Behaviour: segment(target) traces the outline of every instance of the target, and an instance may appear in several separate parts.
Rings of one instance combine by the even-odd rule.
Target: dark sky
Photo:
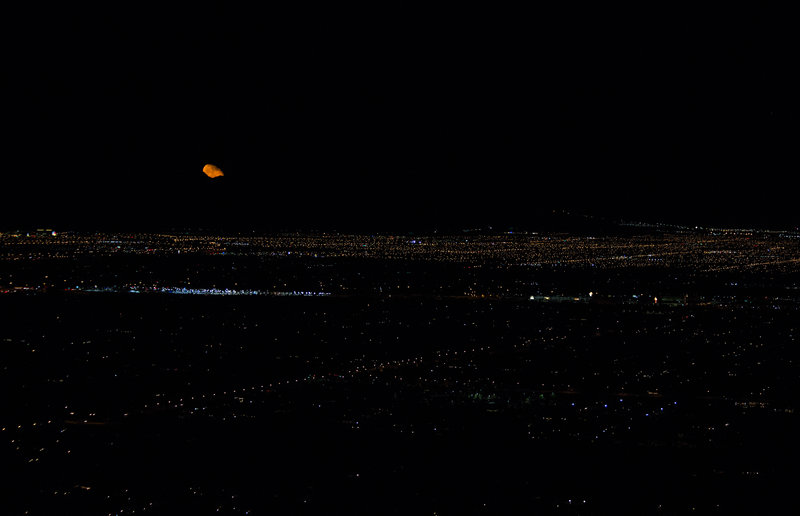
[[[371,8],[309,7],[256,12],[199,10],[175,12],[120,7],[108,12],[60,11],[13,13],[5,20],[2,96],[5,132],[1,227],[117,228],[216,227],[227,229],[409,229],[489,224],[535,227],[539,214],[563,208],[595,214],[701,224],[797,226],[800,222],[792,184],[798,171],[797,44],[790,18],[779,12],[573,9],[564,11],[445,8],[418,11],[398,1]],[[218,164],[227,176],[213,181],[201,174],[204,163]]]

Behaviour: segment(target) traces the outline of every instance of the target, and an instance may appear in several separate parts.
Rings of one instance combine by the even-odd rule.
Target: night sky
[[[792,182],[798,171],[797,47],[789,17],[777,12],[731,11],[701,12],[584,10],[546,11],[467,10],[463,7],[420,11],[396,1],[374,8],[309,7],[258,12],[197,10],[184,12],[146,11],[134,5],[105,12],[60,11],[12,13],[5,18],[2,91],[4,164],[0,228],[53,227],[68,229],[162,229],[166,228],[400,230],[496,225],[535,228],[538,218],[556,208],[603,216],[696,224],[795,227],[800,223]],[[213,181],[201,173],[206,162],[218,165],[226,175]]]

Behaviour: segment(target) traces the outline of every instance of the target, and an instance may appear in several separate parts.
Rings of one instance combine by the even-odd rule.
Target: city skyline
[[[518,513],[533,511],[550,514],[779,512],[797,504],[791,487],[798,474],[797,315],[800,310],[800,232],[656,230],[635,226],[629,235],[522,234],[392,235],[287,234],[270,236],[175,233],[64,232],[0,233],[0,306],[6,317],[0,328],[0,379],[7,395],[0,423],[0,456],[14,474],[1,487],[9,514],[174,514],[189,507],[197,514]]]

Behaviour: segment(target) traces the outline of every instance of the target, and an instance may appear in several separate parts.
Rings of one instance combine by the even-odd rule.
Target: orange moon
[[[206,164],[203,168],[203,172],[210,178],[215,178],[219,177],[224,176],[222,170],[218,167],[212,164]]]

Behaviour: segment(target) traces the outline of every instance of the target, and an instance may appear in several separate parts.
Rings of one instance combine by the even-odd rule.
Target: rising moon
[[[212,164],[206,164],[203,168],[203,172],[210,178],[215,178],[220,177],[224,175],[220,168]]]

